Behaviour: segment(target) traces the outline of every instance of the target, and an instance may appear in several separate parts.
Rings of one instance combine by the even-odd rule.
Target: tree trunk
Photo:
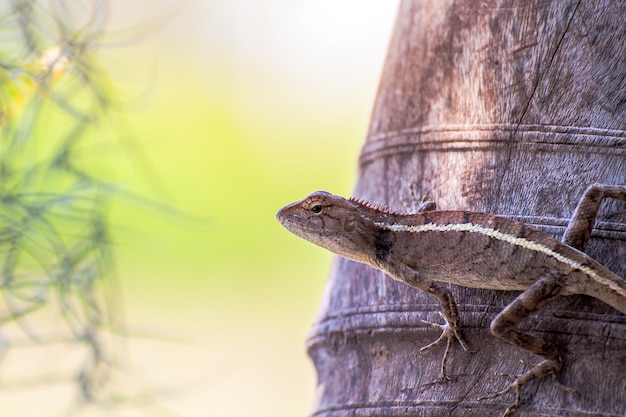
[[[366,141],[361,154],[355,196],[383,203],[402,212],[414,201],[413,188],[418,195],[430,195],[442,210],[461,209],[494,213],[521,220],[560,238],[584,189],[591,183],[626,184],[626,2],[602,1],[433,1],[403,0],[400,7]],[[417,351],[439,335],[420,320],[441,322],[437,300],[362,264],[335,258],[320,316],[307,342],[319,379],[314,416],[499,416],[514,399],[513,393],[479,402],[479,397],[502,389],[512,381],[500,374],[520,374],[529,368],[519,360],[536,363],[541,359],[490,335],[489,322],[517,293],[450,287],[460,307],[465,337],[476,353],[467,353],[455,344],[448,366],[452,381],[439,380],[444,345],[421,355]],[[519,416],[622,416],[626,408],[626,316],[589,296],[561,297],[520,324],[520,329],[538,334],[559,346],[565,362],[558,381],[580,392],[574,395],[557,388],[549,377],[524,385]],[[622,277],[626,276],[626,202],[608,201],[603,204],[587,253]]]

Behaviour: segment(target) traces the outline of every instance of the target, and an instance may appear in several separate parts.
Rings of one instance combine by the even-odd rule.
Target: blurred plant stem
[[[76,384],[77,401],[69,408],[78,412],[84,405],[110,407],[118,396],[112,389],[120,337],[119,305],[115,304],[114,267],[108,212],[112,199],[111,186],[101,173],[106,171],[106,161],[87,162],[84,157],[100,141],[105,140],[102,127],[110,123],[118,102],[114,88],[96,58],[105,24],[106,6],[104,1],[62,1],[13,0],[0,2],[0,145],[0,360],[12,349],[23,349],[25,345],[66,344],[74,349],[80,347],[80,361],[71,369],[62,370],[63,376]]]

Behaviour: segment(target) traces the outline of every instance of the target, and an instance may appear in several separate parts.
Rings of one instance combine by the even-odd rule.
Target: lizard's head
[[[286,206],[277,212],[277,219],[285,228],[296,235],[317,245],[350,259],[367,263],[368,259],[367,250],[371,245],[371,240],[366,219],[361,212],[361,205],[353,201],[322,191],[317,191],[302,200]]]

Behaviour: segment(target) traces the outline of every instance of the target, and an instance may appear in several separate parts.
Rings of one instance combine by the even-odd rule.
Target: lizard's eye
[[[323,208],[321,204],[316,204],[312,206],[311,206],[310,210],[315,214],[317,214],[321,213]]]

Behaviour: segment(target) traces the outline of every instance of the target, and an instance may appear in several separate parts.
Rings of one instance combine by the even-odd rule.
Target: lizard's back
[[[393,232],[396,237],[386,251],[376,251],[375,262],[384,269],[385,263],[401,262],[415,270],[438,281],[448,282],[468,287],[504,290],[524,290],[547,273],[564,274],[567,283],[562,294],[587,294],[599,299],[626,314],[626,281],[616,275],[585,254],[560,242],[535,228],[510,219],[486,214],[460,211],[434,211],[399,217],[390,216],[389,221],[377,222],[379,239],[386,239],[385,234]]]

